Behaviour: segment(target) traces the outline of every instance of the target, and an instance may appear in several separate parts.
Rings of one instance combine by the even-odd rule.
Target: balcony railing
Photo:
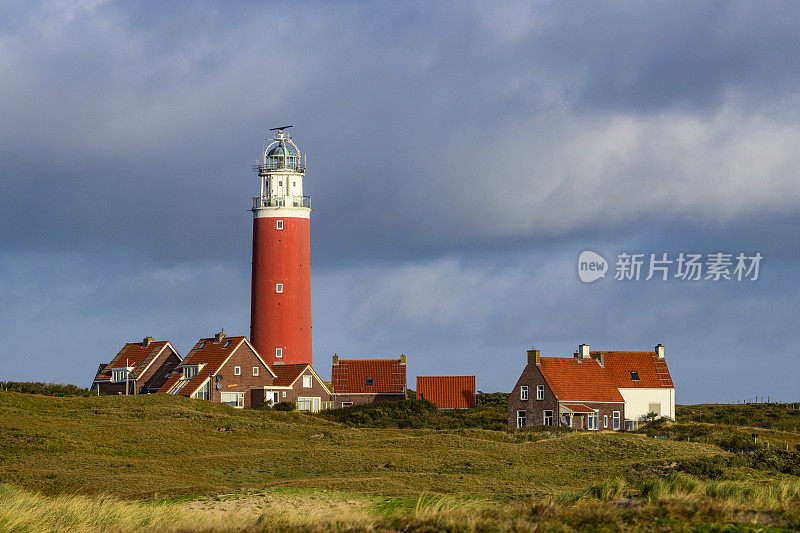
[[[275,195],[273,196],[258,196],[252,198],[252,209],[266,208],[271,207],[296,207],[311,208],[311,201],[309,196]]]
[[[305,163],[296,157],[291,158],[287,157],[278,159],[272,158],[265,163],[257,164],[253,165],[253,169],[260,175],[262,175],[269,172],[286,170],[304,173],[306,169]]]

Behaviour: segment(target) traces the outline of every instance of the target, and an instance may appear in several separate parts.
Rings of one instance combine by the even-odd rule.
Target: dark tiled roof
[[[273,364],[272,370],[276,376],[273,382],[273,386],[291,386],[294,382],[310,365],[306,363],[304,364],[281,364],[277,365]]]
[[[664,359],[658,359],[656,352],[603,351],[593,351],[591,356],[598,357],[603,353],[604,365],[613,384],[620,388],[675,388],[672,379]],[[632,370],[637,373],[639,380],[634,380],[631,374]]]
[[[432,402],[441,409],[475,408],[475,376],[417,376],[417,398],[422,398]]]
[[[137,379],[164,347],[168,345],[169,341],[154,341],[145,347],[142,342],[134,343],[126,343],[108,365],[99,365],[105,367],[98,374],[94,381],[109,381],[112,376],[112,368],[134,367],[130,377],[133,379]]]
[[[551,389],[559,401],[578,402],[596,401],[601,402],[622,402],[623,398],[605,370],[595,359],[585,359],[579,360],[575,358],[541,357],[540,370]]]
[[[406,394],[406,365],[401,363],[401,359],[393,360],[381,360],[340,360],[332,368],[332,386],[334,394],[354,394],[363,393],[386,394]]]

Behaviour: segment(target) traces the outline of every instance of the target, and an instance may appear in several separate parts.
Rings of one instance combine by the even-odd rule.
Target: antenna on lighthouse
[[[272,128],[271,127],[269,131],[284,130],[295,126],[293,125],[288,125],[280,127]]]

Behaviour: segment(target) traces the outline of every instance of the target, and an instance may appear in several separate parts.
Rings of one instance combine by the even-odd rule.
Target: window
[[[649,403],[648,414],[651,413],[655,413],[656,416],[660,416],[661,412],[661,404],[659,403]]]
[[[279,181],[278,184],[280,186],[282,186],[282,181]]]
[[[526,426],[526,411],[522,410],[521,411],[517,411],[517,428],[522,428]]]
[[[639,374],[638,376],[638,371],[630,371],[632,381],[640,381]]]
[[[551,410],[544,410],[543,413],[543,424],[546,425],[553,425],[553,411]]]
[[[199,368],[197,365],[191,365],[183,367],[183,379],[190,379],[194,377],[198,374]]]
[[[608,417],[609,416],[605,415],[603,417],[603,425],[604,429],[608,427]]]
[[[241,367],[239,366],[235,366],[234,369],[234,375],[236,376],[240,376],[241,374]]]
[[[283,391],[282,393],[282,397],[285,398],[287,395],[286,391]]]
[[[372,386],[373,384],[373,378],[366,378],[366,386]]]
[[[613,418],[612,416],[613,424],[613,429],[615,430],[619,430],[620,428],[620,411],[613,411]]]
[[[203,349],[207,343],[205,342],[207,341],[204,341],[199,344],[198,349]]]
[[[252,375],[255,376],[259,376],[259,367],[252,367]]]
[[[128,378],[129,374],[126,368],[121,369],[116,369],[112,370],[112,382],[120,382],[124,381]]]
[[[523,400],[528,400],[528,386],[521,386],[520,389],[520,399]]]
[[[277,220],[276,223],[276,228],[277,230],[281,230],[284,228],[284,224],[283,220]]]
[[[282,348],[276,348],[275,355],[276,358],[282,358]]]
[[[353,405],[353,402],[342,402],[342,408],[347,407],[349,407]]]
[[[597,413],[592,413],[587,416],[587,429],[592,430],[597,430],[598,428],[598,417]]]
[[[292,183],[293,188],[294,187],[296,186],[296,182],[294,180]]]
[[[227,340],[229,341],[226,341],[223,347],[223,348],[227,348],[231,345],[232,341],[231,340]]]
[[[536,395],[536,399],[539,400],[543,400],[544,398],[544,385],[537,385]]]
[[[244,392],[221,392],[221,403],[225,403],[233,407],[240,408],[244,407]]]
[[[276,286],[276,293],[283,293],[283,284],[281,283],[277,283]]]
[[[297,410],[302,411],[309,411],[316,412],[320,410],[320,397],[297,397]]]
[[[211,381],[209,380],[195,393],[193,397],[199,399],[206,400],[210,399]]]
[[[312,386],[312,376],[308,375],[304,375],[303,378],[302,384],[304,388],[311,388]]]

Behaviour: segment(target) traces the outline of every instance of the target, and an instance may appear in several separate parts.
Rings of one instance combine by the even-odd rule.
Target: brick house
[[[96,394],[103,395],[113,394],[130,395],[153,393],[159,390],[166,381],[169,375],[181,361],[180,355],[168,341],[156,341],[151,337],[145,337],[142,342],[126,343],[109,364],[99,366],[91,388]]]
[[[587,346],[582,345],[573,358],[541,357],[539,350],[529,349],[527,364],[509,397],[508,410],[508,424],[511,429],[540,425],[566,426],[581,430],[622,430],[625,413],[624,399],[599,361],[591,357]]]
[[[326,385],[309,364],[280,364],[276,363],[271,367],[275,377],[271,384],[259,387],[252,387],[250,405],[256,407],[268,401],[274,405],[283,402],[296,402],[297,409],[315,412],[324,409],[332,408],[332,394]]]
[[[475,376],[418,376],[416,382],[416,398],[431,401],[440,409],[466,409],[475,407]]]
[[[406,382],[406,357],[403,353],[399,359],[359,360],[340,360],[337,355],[333,355],[332,368],[332,387],[334,408],[385,401],[397,401],[406,399],[407,395]]]
[[[640,421],[645,420],[649,413],[675,420],[675,387],[665,360],[664,347],[659,343],[652,352],[616,351],[591,351],[591,356],[599,361],[609,375],[611,380],[620,392],[625,402],[625,428],[635,429]]]
[[[276,375],[263,360],[247,339],[243,336],[228,337],[221,331],[212,338],[201,338],[169,377],[159,392],[172,394],[224,403],[240,408],[250,406],[252,389],[272,384]]]

